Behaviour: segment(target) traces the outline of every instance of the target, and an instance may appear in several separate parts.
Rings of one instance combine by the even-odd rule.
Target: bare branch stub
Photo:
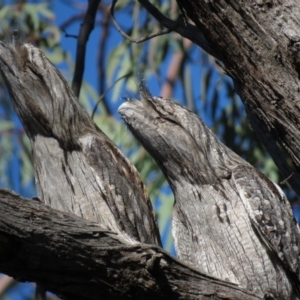
[[[60,30],[63,32],[66,38],[71,38],[78,39],[78,35],[75,35],[67,33],[65,29]]]

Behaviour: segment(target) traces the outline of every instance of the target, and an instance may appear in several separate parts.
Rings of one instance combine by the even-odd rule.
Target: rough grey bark
[[[300,110],[300,25],[300,6],[298,0],[273,1],[253,0],[249,1],[233,0],[200,1],[196,0],[185,1],[177,0],[185,15],[193,21],[197,28],[199,37],[204,37],[203,42],[197,43],[224,63],[224,70],[234,81],[236,89],[244,104],[252,127],[269,153],[273,158],[284,178],[288,178],[289,183],[299,196],[300,194],[300,181],[299,177],[300,165],[300,132],[299,128]],[[289,165],[287,157],[292,160],[293,166]],[[138,0],[143,3],[147,0]]]
[[[144,146],[157,162],[169,182],[175,197],[172,220],[174,241],[179,257],[192,266],[196,266],[202,271],[219,278],[235,283],[256,293],[262,297],[266,294],[271,294],[277,299],[295,299],[300,296],[300,231],[298,225],[294,219],[290,205],[281,189],[219,141],[216,137],[194,113],[171,101],[160,97],[152,97],[146,88],[141,84],[141,101],[131,99],[120,107],[119,111],[132,133]]]
[[[105,228],[118,233],[127,239],[128,243],[137,241],[160,245],[160,239],[151,204],[137,171],[118,149],[94,123],[88,114],[81,106],[62,76],[43,54],[40,50],[28,44],[20,45],[16,37],[14,45],[10,46],[0,41],[0,69],[7,86],[17,112],[30,139],[32,151],[38,195],[47,205],[65,212],[72,212],[81,217],[97,222]]]
[[[120,235],[102,228],[97,224],[70,214],[52,209],[37,201],[31,201],[7,190],[0,189],[0,270],[20,280],[28,280],[37,282],[42,286],[66,299],[74,300],[95,299],[121,300],[126,299],[220,299],[247,299],[252,300],[260,298],[240,288],[233,284],[224,282],[191,268],[174,258],[157,246],[137,243],[129,245]]]

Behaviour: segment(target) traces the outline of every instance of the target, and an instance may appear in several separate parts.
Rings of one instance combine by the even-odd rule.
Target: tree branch
[[[182,17],[175,21],[171,20],[164,15],[153,5],[147,0],[138,0],[149,13],[163,26],[170,30],[178,33],[182,36],[190,40],[199,46],[208,53],[214,57],[219,58],[220,56],[211,45],[199,29],[195,26],[185,22]]]
[[[108,44],[107,42],[108,40],[109,34],[110,20],[111,16],[109,10],[105,7],[103,7],[101,11],[103,15],[102,20],[102,31],[99,45],[98,58],[98,66],[99,94],[104,96],[100,97],[103,102],[103,105],[108,115],[112,115],[112,112],[109,104],[107,100],[103,94],[105,92],[106,72],[106,62],[105,51]],[[99,99],[95,105],[93,112],[91,117],[93,118],[98,106],[100,99]]]
[[[34,281],[66,299],[168,299],[231,299],[259,299],[254,295],[235,286],[200,273],[177,260],[157,246],[143,244],[127,245],[120,236],[109,231],[102,229],[96,224],[73,215],[58,211],[44,205],[37,201],[30,201],[8,190],[0,189],[0,270],[20,280]]]
[[[94,24],[98,6],[101,0],[88,0],[88,7],[82,24],[81,25],[80,31],[78,39],[77,46],[76,58],[74,75],[72,83],[72,89],[77,98],[79,95],[82,82],[83,74],[85,66],[85,58],[86,46],[89,36],[91,32],[94,28]]]
[[[153,38],[159,36],[169,33],[174,30],[177,26],[179,21],[175,22],[174,27],[166,28],[158,32],[155,32],[148,35],[147,36],[136,39],[134,39],[125,33],[121,28],[117,22],[114,16],[114,8],[118,0],[113,0],[111,8],[111,14],[113,22],[115,26],[121,35],[125,38],[134,43],[141,43]]]

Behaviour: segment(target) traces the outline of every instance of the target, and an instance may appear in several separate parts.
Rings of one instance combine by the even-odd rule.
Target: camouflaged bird
[[[278,299],[297,299],[299,295],[299,262],[300,234],[298,225],[294,219],[290,205],[280,188],[219,141],[211,131],[194,113],[171,101],[160,97],[153,97],[142,84],[140,90],[141,101],[130,99],[118,109],[131,132],[144,146],[156,161],[164,173],[173,191],[175,198],[172,220],[172,230],[179,258],[211,275],[234,283],[253,291],[259,295],[274,297]]]
[[[22,44],[16,31],[14,31],[12,45],[0,41],[0,71],[7,86],[15,108],[30,140],[34,165],[36,184],[39,198],[53,208],[66,212],[71,212],[83,218],[96,222],[104,228],[113,232],[124,238],[124,242],[133,244],[140,242],[151,244],[161,245],[159,233],[155,220],[151,204],[137,171],[116,146],[96,125],[88,114],[80,104],[60,72],[54,67],[41,50],[29,44]]]

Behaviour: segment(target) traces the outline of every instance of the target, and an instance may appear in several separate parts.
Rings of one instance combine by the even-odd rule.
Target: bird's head
[[[220,142],[217,138],[197,116],[187,109],[167,99],[151,96],[145,86],[141,85],[140,90],[141,101],[130,99],[119,107],[119,111],[128,127],[133,134],[153,157],[159,165],[172,186],[178,180],[184,180],[194,184],[206,184],[213,183],[220,179],[230,176],[232,170],[242,159]]]
[[[17,113],[23,124],[29,137],[34,138],[34,136],[39,134],[45,136],[55,137],[58,141],[67,144],[73,144],[76,139],[76,135],[80,135],[89,130],[95,126],[81,106],[69,87],[68,84],[61,74],[41,51],[37,48],[29,44],[22,44],[16,36],[11,45],[0,41],[0,71],[5,82]]]

